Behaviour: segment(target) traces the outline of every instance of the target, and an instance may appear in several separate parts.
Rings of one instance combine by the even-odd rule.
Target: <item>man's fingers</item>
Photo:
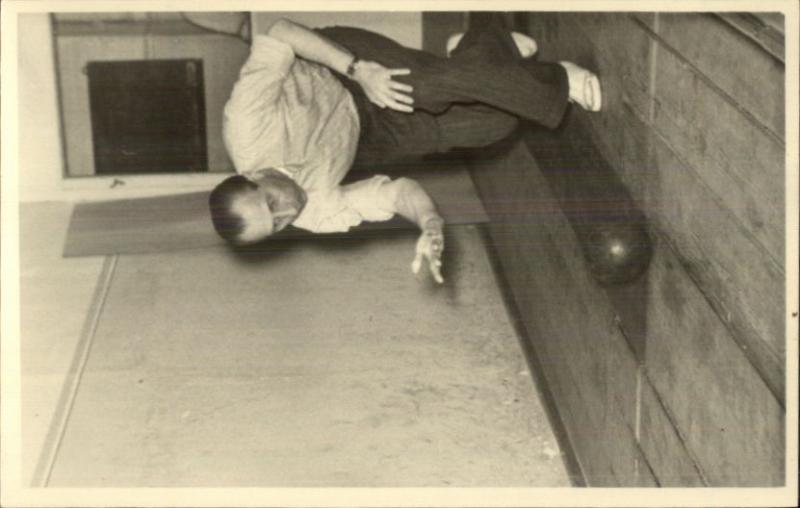
[[[414,274],[418,274],[421,267],[422,261],[422,255],[421,253],[417,253],[412,263],[411,267]]]
[[[379,95],[371,93],[367,93],[368,97],[370,101],[371,102],[377,106],[382,109],[386,107],[386,104]]]
[[[432,259],[430,261],[430,271],[432,275],[436,282],[440,284],[444,282],[440,269],[441,265],[441,261]]]
[[[389,103],[389,107],[394,110],[407,113],[411,113],[413,112],[413,108],[409,106],[394,101]]]
[[[444,281],[441,272],[442,261],[441,257],[444,246],[442,235],[432,231],[425,231],[419,239],[416,246],[415,257],[412,263],[412,270],[414,274],[418,274],[422,264],[426,263],[433,279],[441,285]]]
[[[407,69],[391,69],[388,71],[390,76],[405,75],[411,74],[411,70],[406,68]]]
[[[443,278],[441,274],[441,269],[442,263],[440,255],[440,250],[436,249],[436,244],[431,246],[431,252],[425,254],[426,259],[427,258],[431,274],[438,284],[443,283]]]
[[[395,81],[390,81],[389,87],[394,90],[400,92],[413,93],[413,86],[402,83]]]
[[[414,101],[413,98],[407,95],[399,93],[393,93],[392,96],[397,102],[399,102],[407,104],[413,104]]]
[[[438,259],[440,259],[444,246],[444,242],[443,238],[437,238],[431,241],[431,250],[434,256]]]

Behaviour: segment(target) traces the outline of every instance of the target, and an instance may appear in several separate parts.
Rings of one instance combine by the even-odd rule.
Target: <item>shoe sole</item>
[[[592,112],[599,112],[602,108],[602,91],[598,77],[592,73],[586,80],[584,83],[584,87],[588,86],[589,87],[592,99],[592,104],[587,107],[586,109]]]

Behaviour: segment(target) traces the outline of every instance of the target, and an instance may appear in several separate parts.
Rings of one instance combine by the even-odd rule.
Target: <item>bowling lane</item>
[[[119,258],[84,373],[52,471],[49,486],[157,487],[208,486],[334,486],[357,487],[461,486],[568,486],[559,450],[501,298],[479,231],[472,225],[448,229],[443,287],[409,273],[416,234],[407,232],[329,242],[290,242],[266,252],[253,251],[238,256],[223,248]]]

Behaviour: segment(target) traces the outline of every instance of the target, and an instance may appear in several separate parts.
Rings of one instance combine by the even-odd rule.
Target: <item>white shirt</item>
[[[281,168],[305,190],[309,198],[304,210],[292,225],[315,232],[342,232],[365,221],[381,221],[390,219],[394,214],[393,202],[385,184],[391,180],[383,175],[342,186],[341,182],[353,163],[359,135],[359,119],[353,98],[325,66],[297,58],[288,44],[266,35],[256,35],[249,56],[242,69],[224,110],[223,133],[225,145],[237,171],[241,173],[266,168]]]

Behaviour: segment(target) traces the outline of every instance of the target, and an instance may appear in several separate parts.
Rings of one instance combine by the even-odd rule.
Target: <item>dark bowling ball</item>
[[[598,282],[603,285],[617,285],[632,282],[638,278],[648,267],[652,253],[652,247],[649,235],[641,223],[623,222],[614,222],[610,223],[593,224],[584,228],[585,236],[584,249],[590,271]]]

